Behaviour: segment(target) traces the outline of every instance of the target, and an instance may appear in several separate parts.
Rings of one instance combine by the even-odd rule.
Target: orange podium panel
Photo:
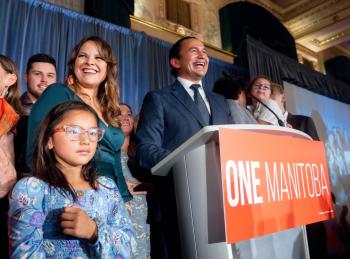
[[[227,243],[232,243],[308,224],[333,218],[333,212],[330,183],[329,179],[326,156],[323,143],[319,141],[313,141],[282,136],[278,136],[238,130],[219,128],[221,171],[222,179]]]

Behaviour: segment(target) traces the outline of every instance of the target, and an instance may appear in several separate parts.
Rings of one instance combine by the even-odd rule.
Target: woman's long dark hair
[[[6,73],[15,75],[17,79],[15,83],[11,86],[9,87],[7,96],[5,96],[6,101],[10,104],[19,115],[23,115],[23,110],[20,101],[20,91],[19,78],[18,71],[16,67],[16,64],[9,58],[3,55],[0,55],[0,66],[4,69]]]
[[[87,111],[94,115],[98,123],[98,117],[95,111],[91,107],[84,103],[79,101],[67,101],[56,106],[48,113],[39,128],[33,158],[32,167],[33,175],[39,179],[47,183],[51,186],[62,190],[64,193],[69,194],[76,200],[77,196],[71,185],[69,184],[64,175],[57,165],[58,161],[57,161],[53,150],[48,148],[48,142],[53,130],[64,118],[68,112],[76,110]],[[87,180],[92,188],[96,189],[96,173],[93,159],[82,167],[82,173],[85,180]]]
[[[79,94],[81,92],[79,88],[79,83],[74,71],[75,62],[81,48],[86,42],[90,41],[94,42],[97,46],[99,50],[100,54],[103,59],[107,64],[107,72],[105,80],[99,85],[97,96],[101,106],[103,119],[109,124],[115,127],[120,127],[120,124],[117,118],[120,113],[120,109],[119,105],[120,99],[119,87],[118,78],[118,69],[117,62],[112,49],[110,45],[106,41],[101,38],[97,36],[93,36],[86,38],[82,39],[73,49],[70,58],[68,62],[68,73],[66,83],[73,89],[75,93]]]

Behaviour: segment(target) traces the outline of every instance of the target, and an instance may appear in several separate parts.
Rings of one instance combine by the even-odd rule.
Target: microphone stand
[[[262,105],[272,113],[277,119],[279,126],[280,126],[284,127],[285,125],[284,123],[272,109],[267,105],[256,97],[250,94],[249,96]]]

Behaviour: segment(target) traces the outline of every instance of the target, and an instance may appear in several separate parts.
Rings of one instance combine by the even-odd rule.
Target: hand
[[[97,226],[94,220],[90,219],[86,212],[77,206],[74,205],[70,207],[65,207],[63,212],[61,215],[61,224],[60,224],[63,229],[63,234],[69,235],[80,238],[84,238],[93,241],[97,240]]]
[[[126,182],[129,192],[134,196],[137,195],[146,195],[147,193],[147,191],[134,191],[134,188],[140,184],[142,183],[138,181],[128,180]]]
[[[286,127],[293,128],[293,126],[291,124],[287,123],[286,122]]]

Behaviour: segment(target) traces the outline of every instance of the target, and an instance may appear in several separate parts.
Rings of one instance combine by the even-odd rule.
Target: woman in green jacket
[[[120,129],[120,123],[117,118],[120,113],[119,100],[119,86],[117,80],[117,64],[110,45],[98,37],[94,36],[82,40],[74,47],[68,65],[69,70],[67,77],[66,84],[53,84],[47,88],[34,105],[29,117],[28,128],[27,151],[26,157],[28,166],[31,166],[34,144],[38,127],[45,116],[55,105],[70,100],[78,100],[91,106],[97,113],[99,117],[99,127],[104,128],[106,133],[100,143],[100,149],[95,156],[95,163],[98,170],[98,174],[106,176],[112,179],[116,182],[124,201],[128,201],[133,198],[129,192],[122,173],[121,164],[121,147],[124,140],[124,136]]]

